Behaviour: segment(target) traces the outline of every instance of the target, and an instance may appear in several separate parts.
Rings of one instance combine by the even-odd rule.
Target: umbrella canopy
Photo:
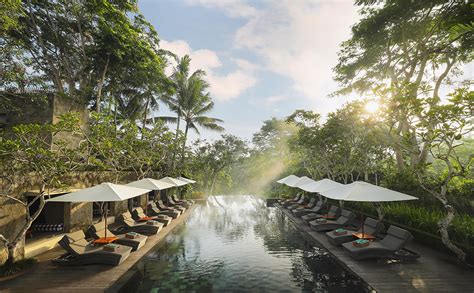
[[[320,192],[344,186],[345,185],[329,179],[326,178],[318,181],[314,181],[310,183],[309,183],[298,187],[308,192],[314,193],[315,192]]]
[[[168,188],[175,187],[175,185],[170,183],[157,180],[150,178],[145,178],[140,180],[131,182],[125,185],[128,186],[145,189],[156,190],[163,190]]]
[[[196,181],[188,178],[182,177],[178,177],[177,179],[181,181],[188,182],[186,183],[192,184],[196,183]]]
[[[174,187],[178,186],[182,186],[188,184],[188,182],[182,181],[178,179],[170,177],[165,177],[158,180],[156,180],[160,182],[172,184]]]
[[[290,178],[284,181],[286,182],[282,183],[284,184],[291,187],[296,187],[294,186],[301,178],[296,176],[291,178]]]
[[[310,183],[315,182],[314,180],[306,176],[302,176],[304,177],[301,177],[298,181],[293,184],[293,187],[299,187]]]
[[[418,199],[418,198],[402,193],[378,186],[365,182],[357,181],[352,183],[336,188],[331,189],[320,192],[323,195],[329,198],[337,200],[349,201],[370,202],[384,202],[399,201],[414,200]]]
[[[276,182],[280,184],[285,184],[287,180],[292,181],[300,179],[299,178],[299,177],[294,175],[291,175],[287,176],[277,181]]]
[[[120,185],[111,183],[104,183],[91,187],[87,188],[74,192],[70,193],[47,200],[47,202],[99,202],[121,201],[141,195],[149,192],[152,190],[148,189],[138,188],[124,185]]]

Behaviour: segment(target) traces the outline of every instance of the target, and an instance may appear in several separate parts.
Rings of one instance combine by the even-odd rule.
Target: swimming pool
[[[345,270],[323,249],[306,237],[276,208],[267,208],[263,199],[251,196],[213,196],[202,202],[196,203],[196,208],[184,224],[171,233],[161,245],[150,252],[137,267],[138,273],[132,280],[133,284],[130,288],[138,292],[356,292],[369,292],[368,287],[358,278]]]

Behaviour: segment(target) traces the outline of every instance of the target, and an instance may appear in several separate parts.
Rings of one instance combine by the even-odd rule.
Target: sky
[[[146,18],[156,29],[161,39],[160,46],[181,56],[188,54],[192,58],[191,70],[202,69],[207,73],[206,79],[211,85],[210,92],[215,102],[215,109],[209,116],[223,119],[226,132],[250,140],[253,133],[257,132],[264,121],[273,117],[284,118],[298,109],[312,110],[324,115],[335,110],[348,101],[352,97],[339,97],[329,98],[328,95],[337,89],[337,85],[333,80],[332,68],[336,65],[340,43],[350,37],[350,28],[358,19],[358,13],[351,0],[262,0],[258,1],[230,0],[138,0],[139,8]],[[220,134],[202,130],[201,137],[210,140],[218,138]],[[169,115],[164,106],[162,106],[159,115]],[[198,136],[192,135],[192,139]]]

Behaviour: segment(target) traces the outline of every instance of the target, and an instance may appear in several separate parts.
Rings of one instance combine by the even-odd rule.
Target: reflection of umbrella
[[[355,181],[355,182],[336,188],[331,189],[321,192],[321,194],[329,198],[337,200],[351,201],[364,202],[388,202],[397,201],[416,200],[417,198],[409,195],[371,184],[366,182],[359,181]],[[363,224],[362,227],[363,230]]]
[[[125,185],[129,186],[139,188],[154,190],[161,190],[173,187],[176,185],[170,183],[157,180],[150,178],[145,178],[143,179],[131,182]],[[148,195],[147,198],[147,202],[145,210],[145,214],[147,214],[148,199]]]
[[[87,188],[60,196],[47,200],[47,202],[95,202],[99,201],[102,202],[121,201],[125,200],[144,194],[148,193],[151,189],[145,189],[110,183],[103,183],[93,187]],[[107,209],[105,215],[105,225],[107,228]],[[107,237],[106,233],[104,237]]]

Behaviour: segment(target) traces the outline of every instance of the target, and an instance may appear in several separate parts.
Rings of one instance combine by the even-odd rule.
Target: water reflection
[[[149,254],[142,268],[137,291],[142,292],[217,292],[365,292],[366,288],[353,276],[344,271],[326,252],[307,239],[275,208],[266,208],[264,199],[249,196],[215,196],[199,204],[185,224],[168,236],[164,244]]]

